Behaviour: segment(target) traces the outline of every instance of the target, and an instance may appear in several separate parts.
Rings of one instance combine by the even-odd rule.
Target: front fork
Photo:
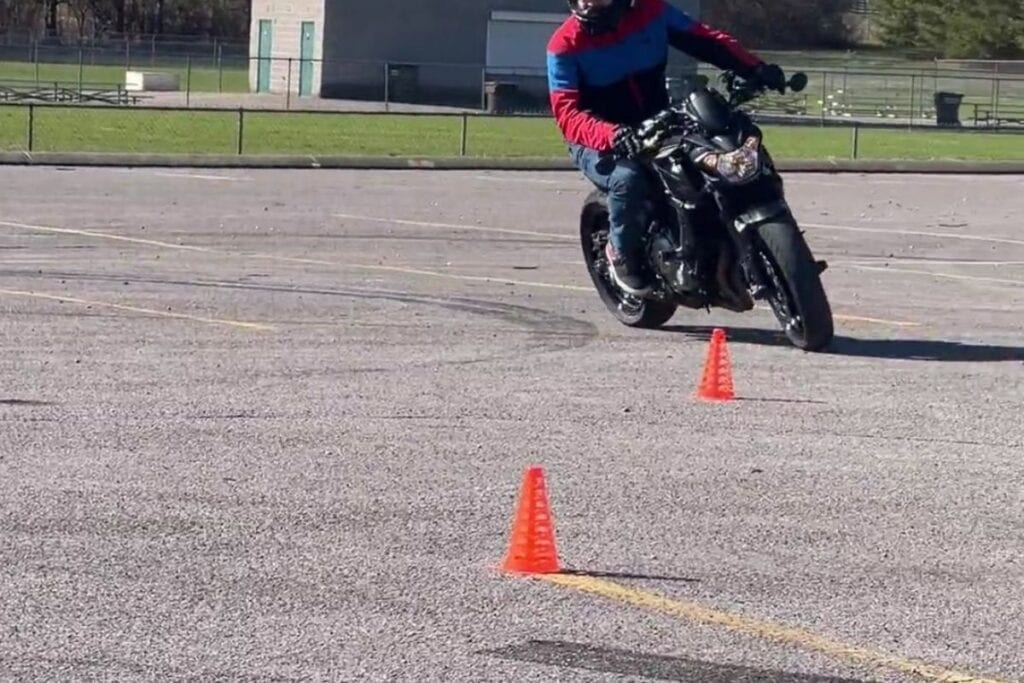
[[[739,254],[740,265],[750,289],[751,296],[758,301],[767,298],[774,286],[756,255],[753,243],[753,237],[759,225],[779,218],[792,219],[789,207],[784,198],[779,199],[751,206],[728,222],[733,240]]]

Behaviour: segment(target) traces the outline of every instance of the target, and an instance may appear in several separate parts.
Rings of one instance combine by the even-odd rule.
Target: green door
[[[263,93],[270,91],[271,64],[272,36],[272,20],[259,20],[258,55],[259,53],[257,81],[257,93]]]
[[[299,90],[299,96],[308,96],[312,94],[313,69],[314,42],[315,22],[302,22],[301,29],[300,79]]]

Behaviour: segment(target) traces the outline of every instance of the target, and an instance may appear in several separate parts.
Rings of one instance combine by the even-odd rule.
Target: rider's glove
[[[617,155],[624,158],[631,159],[642,151],[643,145],[635,129],[631,127],[622,125],[616,128],[613,139],[612,146],[612,151]]]
[[[777,64],[771,64],[761,63],[754,69],[753,76],[754,80],[760,84],[768,88],[784,94],[787,84],[784,72]]]

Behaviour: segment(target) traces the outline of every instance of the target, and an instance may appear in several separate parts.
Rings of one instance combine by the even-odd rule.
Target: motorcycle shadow
[[[910,339],[865,339],[836,335],[828,348],[820,352],[826,355],[940,362],[1024,362],[1024,347],[974,344],[940,340]],[[737,327],[724,327],[729,342],[767,346],[792,346],[782,331],[766,329]],[[714,328],[709,326],[665,325],[660,330],[682,334],[703,340],[709,340]]]

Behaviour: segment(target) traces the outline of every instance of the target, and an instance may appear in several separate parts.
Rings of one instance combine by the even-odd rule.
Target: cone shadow
[[[562,641],[534,640],[495,649],[475,651],[475,654],[568,669],[575,669],[657,680],[715,683],[874,683],[869,679],[854,679],[823,675],[798,673],[717,663],[689,658],[658,655],[629,650]]]
[[[561,570],[560,574],[598,578],[643,580],[669,582],[694,583],[699,583],[701,579],[686,577],[682,577],[662,575],[655,575],[624,572],[616,572],[592,570],[569,568]]]
[[[863,339],[837,335],[827,349],[819,353],[826,355],[873,358],[893,360],[909,360],[939,362],[1024,362],[1024,346],[979,345],[951,341],[915,339]],[[791,343],[780,331],[754,328],[726,327],[729,343],[736,343],[769,346],[790,347]],[[709,340],[714,328],[705,326],[667,325],[659,329],[666,332],[682,334],[703,342]]]

